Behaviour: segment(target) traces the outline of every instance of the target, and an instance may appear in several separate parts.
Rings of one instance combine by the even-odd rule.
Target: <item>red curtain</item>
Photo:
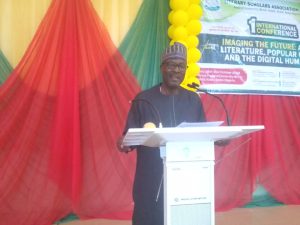
[[[89,0],[54,0],[24,56],[0,91],[0,224],[50,224],[73,212],[82,218],[103,216],[109,214],[117,217],[132,209],[131,192],[135,158],[133,154],[127,155],[119,154],[115,144],[117,137],[121,135],[131,100],[140,88],[125,61],[112,42],[106,29],[98,17]]]
[[[257,184],[263,185],[270,194],[277,200],[286,204],[300,204],[300,141],[299,137],[300,129],[300,97],[295,97],[244,95],[221,95],[228,109],[232,121],[232,125],[264,125],[265,129],[261,131],[241,137],[232,140],[228,146],[224,147],[220,147],[216,146],[215,186],[216,208],[218,211],[230,209],[234,207],[242,206],[251,201],[251,198]],[[203,100],[209,120],[226,120],[225,113],[220,104],[216,99],[210,96],[204,96]]]

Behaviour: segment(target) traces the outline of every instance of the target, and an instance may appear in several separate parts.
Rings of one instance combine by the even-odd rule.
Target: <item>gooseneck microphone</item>
[[[207,91],[203,89],[200,89],[198,84],[194,83],[190,84],[187,84],[188,87],[192,88],[197,90],[198,92],[207,94],[217,99],[218,99],[222,106],[225,112],[226,116],[226,121],[228,126],[231,126],[230,117],[229,119],[229,114],[225,105],[223,101],[219,96],[212,94]]]
[[[141,98],[136,98],[131,101],[132,102],[139,102],[139,101],[147,103],[153,110],[154,113],[155,111],[155,115],[157,118],[155,119],[157,119],[159,124],[159,128],[160,128],[164,127],[162,125],[160,114],[158,110],[149,100]]]

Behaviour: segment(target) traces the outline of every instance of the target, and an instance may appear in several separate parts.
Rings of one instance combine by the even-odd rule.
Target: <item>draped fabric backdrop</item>
[[[97,217],[107,215],[122,216],[122,212],[130,211],[132,207],[131,192],[135,158],[133,154],[126,156],[117,151],[115,141],[121,135],[130,101],[139,90],[139,86],[122,56],[112,42],[108,33],[89,0],[53,0],[31,43],[20,62],[0,89],[0,201],[0,224],[50,224],[72,212],[83,218]]]
[[[160,0],[144,0],[137,17],[120,47],[126,62],[112,42],[108,33],[89,0],[53,0],[31,42],[20,61],[0,89],[0,224],[50,224],[71,212],[82,218],[102,217],[129,218],[132,207],[131,191],[133,174],[135,165],[135,153],[125,154],[118,153],[115,146],[115,140],[121,134],[129,105],[129,101],[140,89],[136,79],[146,88],[158,83],[161,78],[158,70],[160,53],[168,42],[166,33],[168,8],[168,3]],[[215,174],[216,210],[226,210],[250,203],[254,189],[261,184],[275,199],[286,204],[300,204],[300,153],[300,142],[299,138],[300,126],[300,102],[298,97],[263,96],[255,95],[220,95],[224,100],[234,125],[265,125],[265,130],[233,140],[227,147],[216,147],[216,169]],[[225,114],[219,102],[211,96],[201,95],[209,120],[225,120]]]

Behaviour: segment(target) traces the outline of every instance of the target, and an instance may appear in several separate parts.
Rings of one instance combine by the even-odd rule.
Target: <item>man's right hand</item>
[[[124,146],[123,143],[124,136],[120,137],[117,141],[117,147],[120,152],[128,153],[129,152],[133,150],[133,149],[129,147],[131,146]]]

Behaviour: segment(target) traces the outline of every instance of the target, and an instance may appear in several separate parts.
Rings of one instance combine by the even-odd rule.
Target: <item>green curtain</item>
[[[10,64],[0,49],[0,84],[2,84],[6,79],[11,72],[12,70],[12,68]]]
[[[252,201],[245,205],[244,207],[247,208],[258,207],[262,207],[275,206],[284,205],[284,204],[278,201],[270,195],[267,191],[262,185],[258,184],[256,189],[252,196]]]
[[[168,13],[170,12],[168,0],[144,0],[130,29],[119,46],[120,51],[131,68],[139,83],[142,89],[146,89],[155,85],[161,81],[160,64],[160,57],[162,52],[169,43],[167,32],[169,26],[168,19]]]

